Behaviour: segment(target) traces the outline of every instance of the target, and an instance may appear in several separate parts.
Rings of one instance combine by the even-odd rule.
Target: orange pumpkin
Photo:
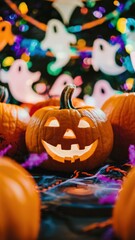
[[[106,114],[112,125],[113,130],[114,134],[114,143],[111,155],[111,158],[118,161],[124,161],[128,159],[128,149],[130,144],[135,144],[135,93],[124,93],[120,95],[115,95],[110,98],[106,101],[102,107],[102,109]]]
[[[30,117],[26,110],[17,105],[0,102],[0,150],[2,150],[8,146],[11,145],[11,149],[8,151],[7,155],[13,157],[21,156],[27,149],[26,150],[25,137],[25,133],[28,122],[30,119]],[[4,87],[3,90],[4,92]]]
[[[135,216],[135,168],[134,166],[125,178],[121,189],[119,193],[118,197],[114,206],[113,213],[113,227],[116,234],[120,239],[125,240],[134,240],[135,238],[135,226],[134,222]]]
[[[44,101],[40,102],[37,103],[32,106],[30,110],[30,116],[32,116],[34,112],[43,107],[48,106],[60,106],[60,97],[54,97],[50,98]],[[76,107],[81,107],[86,105],[83,99],[79,98],[73,98],[72,101],[73,101],[73,105]]]
[[[70,84],[65,87],[61,95],[60,104],[60,108],[51,106],[45,107],[36,111],[32,116],[29,122],[26,132],[26,144],[30,152],[34,152],[41,153],[47,151],[49,159],[43,162],[43,166],[48,169],[52,170],[63,171],[74,171],[75,169],[82,170],[89,170],[99,166],[104,163],[108,156],[112,148],[113,140],[113,134],[111,125],[103,111],[99,109],[94,107],[86,106],[78,108],[73,107],[71,99],[75,86]]]
[[[23,168],[17,163],[11,159],[6,157],[1,157],[0,160],[0,218],[0,239],[3,240],[15,239],[18,240],[36,240],[38,236],[40,224],[40,198],[39,194],[36,189],[36,184],[34,180],[30,174]]]

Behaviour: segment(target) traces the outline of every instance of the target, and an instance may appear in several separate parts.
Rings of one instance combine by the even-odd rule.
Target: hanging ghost
[[[113,89],[108,81],[104,80],[100,80],[96,82],[94,86],[92,95],[91,96],[87,95],[84,95],[84,100],[86,105],[96,106],[97,107],[101,108],[104,102],[110,97],[117,93],[121,93],[120,92]]]
[[[49,96],[53,97],[56,96],[60,96],[63,89],[67,84],[72,84],[70,83],[74,84],[73,83],[75,84],[74,80],[70,75],[66,74],[61,74],[55,81],[51,88],[49,92]],[[73,94],[73,97],[76,97],[81,93],[82,89],[81,87],[77,86]]]
[[[55,0],[52,5],[60,14],[62,17],[65,24],[68,24],[70,20],[70,18],[72,14],[76,7],[82,7],[85,5],[82,2],[82,0]]]
[[[134,71],[135,71],[135,51],[134,51],[130,53],[130,57],[131,61]]]
[[[70,45],[71,43],[74,44],[76,43],[76,36],[72,34],[68,33],[65,27],[59,20],[55,19],[51,19],[48,23],[45,37],[41,42],[41,47],[43,50],[50,49],[56,59],[56,61],[52,63],[51,68],[52,71],[56,71],[55,70],[63,67],[69,62],[70,58]]]
[[[13,45],[15,40],[15,36],[13,35],[11,27],[11,23],[7,21],[1,21],[0,24],[0,51],[4,50],[3,49],[7,44],[12,45]]]
[[[121,66],[117,65],[116,60],[115,62],[116,53],[120,47],[120,45],[118,44],[113,45],[109,44],[106,40],[102,39],[96,39],[94,42],[93,46],[92,59],[92,65],[95,71],[99,71],[99,70],[106,74],[111,75],[113,76],[118,75],[122,73],[126,70],[124,66]]]
[[[41,73],[39,71],[35,72],[28,71],[27,64],[24,60],[20,59],[17,59],[19,60],[15,60],[8,71],[6,71],[2,69],[0,71],[0,78],[1,82],[6,83],[8,83],[9,89],[12,95],[17,101],[27,103],[35,103],[41,101],[42,101],[46,98],[42,95],[40,95],[35,92],[32,88],[32,84],[35,82],[37,82],[40,78]]]
[[[131,18],[127,18],[125,32],[122,36],[123,39],[125,43],[125,47],[129,53],[133,51],[135,51],[135,19]]]

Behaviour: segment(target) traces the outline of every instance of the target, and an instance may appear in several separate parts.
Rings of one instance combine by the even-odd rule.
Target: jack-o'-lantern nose
[[[73,131],[74,130],[72,130],[68,128],[64,134],[63,138],[68,139],[76,139],[76,137]]]

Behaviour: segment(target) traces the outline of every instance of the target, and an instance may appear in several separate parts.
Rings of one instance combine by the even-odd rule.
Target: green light
[[[58,68],[56,69],[52,67],[54,66],[51,66],[55,63],[50,62],[52,63],[49,63],[47,67],[47,71],[50,75],[57,76],[62,70],[62,68]]]
[[[32,62],[30,61],[28,62],[27,63],[28,69],[32,67]]]
[[[91,1],[93,0],[87,0],[86,5],[86,6],[91,8],[95,6],[96,2],[95,0]]]

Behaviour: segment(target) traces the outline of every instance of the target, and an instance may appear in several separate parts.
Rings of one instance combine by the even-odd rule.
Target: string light
[[[26,3],[25,2],[21,2],[19,5],[19,9],[22,15],[23,14],[27,14],[28,10],[28,7]]]
[[[13,61],[14,63],[14,58],[11,56],[6,57],[2,62],[2,66],[4,67],[7,67],[11,65],[12,65]]]

